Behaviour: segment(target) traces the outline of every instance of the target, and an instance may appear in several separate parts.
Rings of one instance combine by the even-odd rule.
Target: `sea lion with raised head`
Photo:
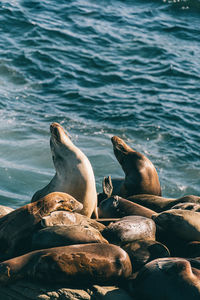
[[[43,217],[48,216],[52,212],[63,210],[72,212],[78,210],[78,211],[82,209],[82,204],[72,197],[72,196],[65,193],[53,193],[37,201],[26,205],[13,211],[6,215],[0,218],[0,261],[28,252],[30,249],[30,242],[33,234],[40,226],[40,222]],[[52,194],[56,194],[54,198]]]
[[[161,188],[158,175],[156,170],[152,162],[144,155],[134,150],[130,147],[120,138],[114,135],[111,140],[112,141],[114,153],[123,170],[125,173],[125,180],[122,186],[121,185],[119,196],[126,198],[132,195],[143,194],[149,194],[161,196]]]
[[[53,162],[56,170],[56,174],[47,186],[38,191],[33,195],[32,202],[33,202],[43,197],[48,193],[56,191],[65,192],[71,195],[84,205],[81,214],[91,217],[92,213],[97,219],[97,195],[94,175],[92,167],[88,159],[84,153],[77,147],[73,144],[71,140],[65,132],[63,128],[60,124],[56,123],[52,123],[50,126],[51,136],[50,141],[50,145],[52,153]]]
[[[129,256],[124,250],[117,246],[108,244],[85,244],[81,245],[78,245],[59,247],[33,251],[21,256],[0,263],[0,283],[5,285],[13,282],[17,280],[21,280],[25,278],[30,280],[57,284],[55,283],[73,284],[77,285],[96,284],[114,284],[130,276],[132,272],[132,268]]]

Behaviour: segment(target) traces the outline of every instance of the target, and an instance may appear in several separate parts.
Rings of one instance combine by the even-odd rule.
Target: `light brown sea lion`
[[[153,216],[152,217],[156,224],[164,229],[169,233],[173,235],[186,241],[200,241],[200,214],[196,212],[187,210],[175,209],[171,210],[169,210]]]
[[[41,225],[42,227],[55,226],[62,226],[60,225],[66,226],[77,225],[86,226],[90,226],[100,231],[102,231],[105,227],[104,225],[97,221],[93,219],[91,219],[85,216],[75,212],[65,211],[54,211],[56,212],[52,212],[47,216],[43,217],[41,220]]]
[[[85,284],[91,284],[96,283],[101,284],[116,283],[121,280],[130,276],[132,271],[132,268],[129,256],[124,250],[117,246],[109,244],[85,244],[81,245],[66,246],[34,251],[19,257],[14,258],[0,263],[0,284],[8,284],[14,281],[26,278],[33,280],[37,280],[49,283],[63,283],[65,284],[69,283],[78,285]]]
[[[113,136],[111,140],[113,144],[114,153],[122,168],[125,173],[125,181],[120,190],[119,196],[126,198],[132,195],[143,194],[149,194],[161,196],[161,189],[158,175],[156,170],[154,166],[150,160],[145,156],[141,153],[137,152],[127,145],[123,140],[116,136]]]
[[[155,240],[155,235],[156,227],[154,221],[148,218],[147,218],[140,216],[129,216],[122,218],[118,221],[111,223],[102,231],[102,235],[111,243],[115,244],[120,245],[131,242],[135,240],[142,239],[151,240]]]
[[[55,192],[56,196],[48,195],[41,199],[35,202],[26,205],[11,212],[0,219],[0,260],[8,259],[14,256],[20,255],[24,253],[29,250],[30,242],[33,233],[38,227],[42,218],[49,215],[52,211],[63,210],[70,211],[78,209],[78,210],[82,209],[82,204],[70,195],[61,193],[56,193]]]
[[[34,233],[32,238],[32,242],[31,249],[34,250],[50,248],[55,247],[72,245],[76,244],[99,243],[108,243],[98,230],[90,226],[74,225],[70,226],[50,226],[42,229]]]
[[[60,124],[56,123],[52,123],[50,127],[51,135],[50,143],[54,165],[56,170],[56,174],[47,186],[38,191],[33,195],[32,202],[33,202],[51,192],[57,191],[64,192],[68,193],[74,197],[83,204],[83,208],[81,213],[89,217],[94,213],[94,217],[98,218],[97,217],[97,197],[95,181],[93,170],[91,165],[88,159],[84,153],[78,148],[74,145]]]
[[[147,217],[147,218],[151,218],[154,213],[155,215],[155,212],[145,207],[127,200],[119,196],[111,196],[101,202],[98,208],[98,213],[100,218],[120,218],[126,216],[135,215]]]
[[[138,195],[134,195],[127,198],[128,200],[146,207],[153,210],[157,212],[161,212],[165,210],[168,210],[175,205],[179,203],[191,202],[194,203],[200,203],[200,197],[198,196],[191,195],[187,195],[177,199],[173,198],[166,198],[154,195],[142,194]]]
[[[140,270],[138,275],[135,280],[130,281],[130,290],[135,299],[140,300],[153,300],[157,299],[162,300],[200,300],[200,273],[199,269],[192,267],[189,261],[182,258],[178,258],[172,257],[170,258],[162,258],[156,259],[148,263]]]
[[[147,263],[155,259],[165,257],[169,257],[170,253],[167,247],[161,243],[154,240],[146,240],[142,239],[140,240],[136,240],[130,243],[125,244],[120,246],[128,253],[132,263],[133,271],[133,272],[137,272],[140,269]]]

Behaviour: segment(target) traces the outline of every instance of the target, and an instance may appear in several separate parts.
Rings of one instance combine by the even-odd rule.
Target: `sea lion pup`
[[[79,285],[96,283],[101,284],[116,283],[130,276],[132,272],[132,268],[129,256],[124,250],[117,246],[109,244],[85,244],[81,245],[78,245],[59,247],[34,251],[18,257],[0,263],[0,283],[5,285],[24,278],[36,281],[37,280],[49,283],[68,283]]]
[[[98,214],[100,218],[120,218],[126,216],[134,215],[143,216],[149,218],[151,218],[154,213],[156,212],[145,207],[130,201],[118,196],[113,196],[106,199],[101,202],[98,208]]]
[[[157,212],[160,212],[171,209],[174,206],[179,203],[184,203],[189,202],[196,203],[200,203],[200,198],[199,196],[191,195],[186,195],[182,197],[177,199],[173,198],[166,198],[154,195],[142,194],[138,195],[134,195],[127,198],[127,200],[128,200],[146,207],[153,210]]]
[[[81,213],[91,218],[92,212],[97,219],[97,195],[94,175],[92,167],[88,159],[84,153],[78,148],[74,145],[60,124],[56,123],[52,123],[50,126],[51,136],[50,141],[50,145],[52,153],[53,162],[55,167],[56,173],[55,175],[48,185],[43,188],[35,193],[31,201],[33,202],[44,196],[49,193],[56,191],[65,192],[71,195],[76,199],[83,204],[83,208]]]
[[[74,211],[82,209],[82,204],[70,195],[63,193],[55,193],[57,197],[52,197],[52,195],[45,196],[45,197],[35,202],[26,205],[11,212],[0,219],[0,261],[8,259],[14,256],[20,255],[28,251],[29,251],[30,242],[33,234],[40,226],[40,222],[43,217],[48,216],[52,212],[63,210],[68,211]]]
[[[161,196],[161,189],[159,180],[157,172],[154,166],[150,160],[145,156],[141,153],[137,152],[127,145],[123,140],[116,136],[114,136],[110,139],[112,140],[114,153],[123,170],[125,173],[125,182],[121,187],[119,196],[126,198],[132,195],[143,194],[149,194]]]
[[[130,281],[130,290],[135,299],[140,300],[148,299],[149,300],[200,300],[200,272],[198,268],[193,267],[188,260],[181,258],[170,257],[172,258],[162,258],[156,259],[148,263],[140,270],[138,275],[134,281]]]

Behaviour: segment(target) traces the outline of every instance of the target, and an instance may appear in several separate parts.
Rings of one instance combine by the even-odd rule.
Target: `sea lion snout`
[[[58,141],[62,140],[61,139],[61,129],[62,129],[60,125],[57,123],[55,122],[51,124],[50,127],[51,136],[54,138]]]

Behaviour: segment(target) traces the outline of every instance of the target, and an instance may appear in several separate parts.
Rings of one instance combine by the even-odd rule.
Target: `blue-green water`
[[[123,173],[113,153],[110,137],[117,134],[135,149],[147,155],[155,165],[158,171],[164,197],[177,197],[187,194],[200,194],[200,154],[199,150],[200,138],[199,128],[200,122],[200,4],[198,0],[173,1],[151,0],[122,1],[112,0],[103,1],[25,0],[0,1],[0,188],[0,204],[17,207],[29,202],[34,192],[48,183],[54,173],[49,144],[49,126],[51,122],[60,122],[71,135],[73,141],[89,157],[94,170],[98,191],[101,191],[101,182],[104,176],[122,177]]]

